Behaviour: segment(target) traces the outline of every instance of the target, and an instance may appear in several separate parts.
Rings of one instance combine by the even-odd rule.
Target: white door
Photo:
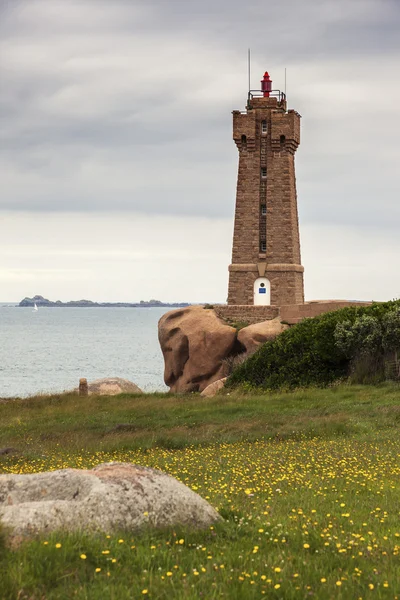
[[[270,305],[271,300],[270,295],[270,281],[264,277],[259,277],[254,283],[254,305]]]

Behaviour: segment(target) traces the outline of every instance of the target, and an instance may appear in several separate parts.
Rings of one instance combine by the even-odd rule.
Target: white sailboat
[[[33,311],[34,312],[38,311],[38,308],[35,302],[34,306]]]

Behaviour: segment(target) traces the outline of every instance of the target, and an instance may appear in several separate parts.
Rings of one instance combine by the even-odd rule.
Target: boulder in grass
[[[110,533],[120,530],[135,531],[145,527],[160,528],[178,526],[189,526],[195,528],[204,528],[220,520],[220,516],[210,504],[189,488],[172,477],[156,469],[143,467],[129,463],[103,463],[90,470],[66,469],[49,472],[21,475],[0,475],[0,520],[11,532],[12,538],[54,531],[99,531]]]
[[[87,383],[88,391],[88,395],[106,395],[110,396],[125,393],[133,394],[144,393],[135,383],[125,379],[117,377],[110,377],[108,378],[104,378],[92,381]]]
[[[200,395],[203,397],[214,397],[225,385],[227,378],[225,377],[214,382],[209,385],[202,391]]]

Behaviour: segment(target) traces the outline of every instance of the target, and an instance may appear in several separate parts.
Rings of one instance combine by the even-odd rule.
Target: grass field
[[[176,599],[328,598],[355,599],[400,597],[400,387],[388,384],[380,386],[344,386],[259,396],[233,393],[206,400],[196,395],[178,397],[165,395],[125,396],[110,398],[49,397],[0,403],[0,448],[13,447],[16,453],[0,457],[1,473],[28,473],[71,466],[88,467],[110,460],[127,461],[159,468],[184,482],[219,510],[225,521],[204,531],[172,530],[164,531],[116,532],[111,535],[57,534],[32,540],[12,549],[0,542],[0,598],[33,599]]]

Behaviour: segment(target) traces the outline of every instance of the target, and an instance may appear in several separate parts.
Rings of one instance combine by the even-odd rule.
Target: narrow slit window
[[[262,179],[266,179],[267,175],[267,169],[266,167],[262,167],[261,170],[261,177]]]
[[[261,128],[262,134],[266,134],[268,130],[267,123],[266,119],[265,121],[264,119],[261,123]]]
[[[241,138],[241,143],[242,149],[246,149],[247,147],[247,140],[246,135],[242,135]]]
[[[266,251],[266,241],[261,241],[260,245],[260,249],[262,253],[265,253]]]
[[[261,215],[263,216],[267,215],[267,208],[265,204],[262,204],[261,207]]]

